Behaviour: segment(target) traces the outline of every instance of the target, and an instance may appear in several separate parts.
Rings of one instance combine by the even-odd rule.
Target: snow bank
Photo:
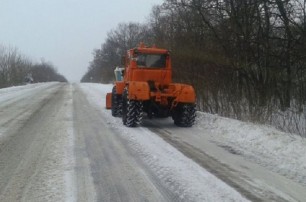
[[[23,91],[23,90],[36,88],[42,86],[50,85],[58,83],[59,82],[48,82],[44,83],[40,83],[30,84],[19,86],[13,86],[5,88],[1,88],[0,91],[0,95],[3,95],[8,93],[12,93],[18,91]]]
[[[49,82],[45,83],[40,83],[30,84],[22,86],[16,86],[5,88],[0,89],[0,103],[12,98],[17,97],[21,95],[28,95],[30,91],[31,92],[34,91],[54,85],[58,83],[59,82]]]
[[[211,134],[210,138],[218,144],[232,149],[249,160],[257,163],[288,178],[292,179],[301,184],[306,185],[306,139],[296,135],[282,132],[270,126],[260,125],[235,120],[201,112],[198,112],[197,117],[197,123],[195,127],[203,131],[202,135]]]

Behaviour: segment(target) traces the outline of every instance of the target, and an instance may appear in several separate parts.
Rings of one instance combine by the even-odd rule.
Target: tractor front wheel
[[[111,102],[112,106],[111,109],[112,116],[116,117],[121,116],[122,112],[122,96],[117,94],[116,87],[115,85],[112,90],[112,104]]]

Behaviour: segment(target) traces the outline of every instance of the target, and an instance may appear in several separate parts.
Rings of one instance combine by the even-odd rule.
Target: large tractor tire
[[[128,90],[126,89],[125,88],[122,97],[123,102],[122,103],[122,118],[123,124],[129,127],[135,127],[139,125],[141,123],[143,115],[143,105],[141,101],[133,100],[129,100],[128,97]]]
[[[111,105],[112,103],[111,110],[112,116],[117,117],[121,116],[122,114],[122,96],[117,94],[116,87],[115,85],[112,90],[112,100]]]
[[[183,103],[179,104],[173,109],[172,117],[174,121],[174,124],[181,127],[190,127],[194,124],[196,116],[196,112],[195,105],[193,104],[181,104]]]

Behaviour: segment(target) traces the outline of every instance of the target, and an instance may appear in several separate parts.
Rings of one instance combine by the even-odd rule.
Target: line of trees
[[[17,85],[21,85],[28,82],[43,82],[54,81],[67,82],[66,78],[58,73],[52,64],[42,61],[39,63],[34,64],[26,57],[19,53],[17,49],[15,48],[6,47],[0,44],[0,88],[2,88]]]
[[[165,0],[162,5],[154,7],[147,23],[143,24],[133,23],[120,24],[117,28],[109,32],[106,40],[98,50],[94,50],[94,58],[82,81],[102,82],[107,83],[113,80],[113,70],[116,65],[120,65],[120,57],[126,49],[134,47],[141,41],[150,44],[154,44],[171,50],[173,59],[174,79],[180,82],[186,82],[192,84],[197,92],[199,110],[217,114],[238,119],[271,124],[284,130],[297,133],[306,136],[306,15],[306,0]]]

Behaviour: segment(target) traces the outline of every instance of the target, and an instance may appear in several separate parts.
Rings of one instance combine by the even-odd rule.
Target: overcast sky
[[[0,44],[18,48],[19,52],[29,57],[34,62],[39,62],[42,58],[46,61],[50,62],[57,68],[58,72],[65,76],[70,81],[79,81],[86,71],[89,63],[92,59],[92,51],[96,48],[100,48],[106,37],[107,32],[116,27],[121,22],[145,22],[149,16],[152,6],[157,4],[161,4],[164,0],[0,0]]]

